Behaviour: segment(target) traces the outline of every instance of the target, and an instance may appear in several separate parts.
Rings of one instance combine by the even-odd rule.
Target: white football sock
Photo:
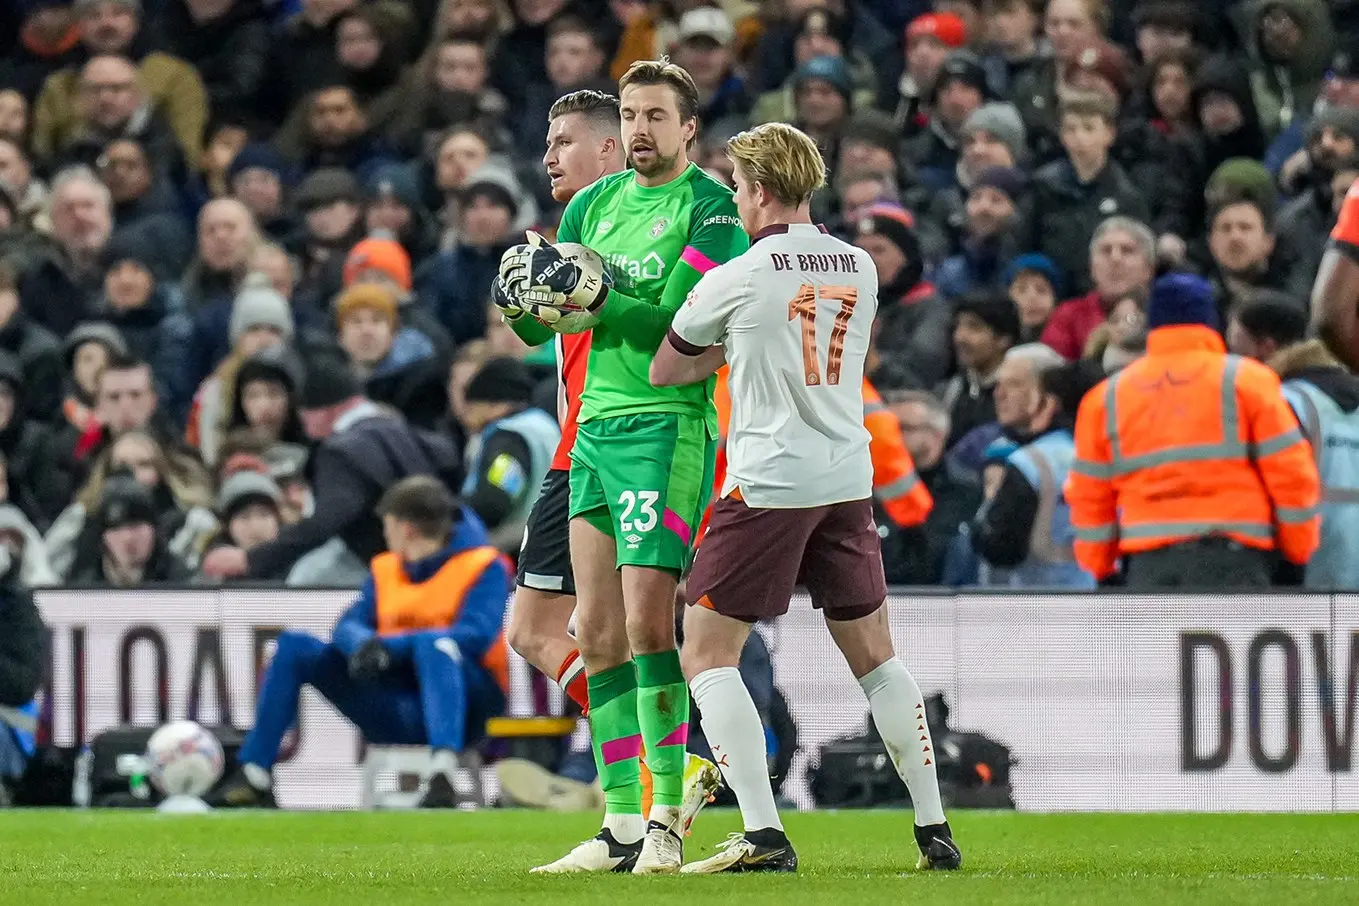
[[[754,703],[736,667],[707,669],[690,682],[693,699],[702,714],[702,726],[713,753],[713,758],[738,801],[746,830],[783,829],[773,795],[768,767],[764,730]]]
[[[611,831],[616,841],[621,844],[630,844],[635,843],[643,837],[646,831],[646,822],[641,814],[606,814],[603,821],[602,827]]]
[[[939,792],[935,764],[936,759],[932,740],[925,717],[924,699],[915,680],[902,661],[894,657],[885,662],[858,681],[867,698],[874,722],[901,777],[907,786],[914,808],[916,826],[926,826],[943,823],[945,819]]]

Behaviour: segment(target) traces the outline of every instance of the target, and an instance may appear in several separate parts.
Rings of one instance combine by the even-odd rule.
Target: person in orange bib
[[[1147,354],[1097,386],[1082,401],[1076,422],[1074,459],[1065,490],[1075,531],[1074,554],[1079,565],[1102,581],[1114,576],[1121,556],[1128,587],[1267,587],[1279,555],[1295,565],[1305,565],[1320,543],[1320,481],[1312,453],[1283,394],[1278,376],[1262,363],[1225,353],[1212,286],[1197,276],[1174,274],[1157,279],[1149,300]]]
[[[442,483],[429,476],[412,476],[388,488],[378,506],[389,551],[372,559],[370,575],[354,604],[340,617],[329,643],[301,631],[284,631],[277,639],[277,650],[261,685],[255,723],[240,751],[241,768],[212,798],[218,806],[274,806],[270,772],[285,732],[295,723],[301,687],[309,684],[357,727],[370,744],[429,746],[433,751],[422,807],[453,807],[457,804],[452,781],[458,755],[489,718],[503,713],[508,682],[507,650],[501,630],[512,581],[509,567],[474,514],[456,501]]]

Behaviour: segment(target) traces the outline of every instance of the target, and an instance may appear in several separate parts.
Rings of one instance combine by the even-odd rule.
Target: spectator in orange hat
[[[351,369],[366,388],[366,395],[375,401],[386,403],[403,412],[412,423],[428,427],[441,413],[441,395],[442,374],[435,358],[435,347],[423,333],[409,327],[402,327],[396,295],[388,285],[372,282],[359,282],[347,288],[334,300],[334,309],[341,347],[348,357]]]
[[[905,72],[898,86],[898,96],[895,106],[895,120],[906,137],[917,134],[926,127],[931,99],[936,79],[949,53],[965,46],[968,38],[965,22],[956,15],[945,13],[930,13],[915,18],[905,31]]]
[[[401,324],[424,335],[434,346],[436,356],[446,360],[455,346],[448,332],[414,293],[411,261],[402,245],[383,231],[378,231],[355,245],[346,258],[343,270],[343,286],[348,287],[360,284],[371,283],[386,287],[396,296]]]

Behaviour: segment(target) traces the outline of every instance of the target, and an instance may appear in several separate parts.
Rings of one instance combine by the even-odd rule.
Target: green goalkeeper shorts
[[[704,419],[693,415],[651,412],[600,419],[580,424],[572,452],[570,516],[585,518],[593,525],[616,540],[617,565],[656,567],[680,574],[688,565],[696,532],[711,492],[717,441],[708,436]]]

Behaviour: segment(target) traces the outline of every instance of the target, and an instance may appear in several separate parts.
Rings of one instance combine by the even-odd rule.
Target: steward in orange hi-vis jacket
[[[865,378],[863,382],[864,424],[870,433],[870,454],[873,465],[873,496],[898,527],[910,527],[924,524],[933,506],[933,500],[927,488],[919,478],[904,440],[900,423],[896,415],[886,407],[873,385]]]
[[[1259,362],[1227,354],[1217,327],[1217,309],[1210,284],[1200,278],[1176,273],[1157,280],[1149,301],[1147,354],[1093,389],[1082,401],[1075,430],[1075,460],[1065,489],[1076,534],[1074,553],[1081,566],[1101,579],[1111,577],[1122,554],[1130,587],[1269,585],[1276,551],[1294,564],[1305,564],[1318,546],[1320,481],[1311,452],[1284,397],[1277,375]]]

